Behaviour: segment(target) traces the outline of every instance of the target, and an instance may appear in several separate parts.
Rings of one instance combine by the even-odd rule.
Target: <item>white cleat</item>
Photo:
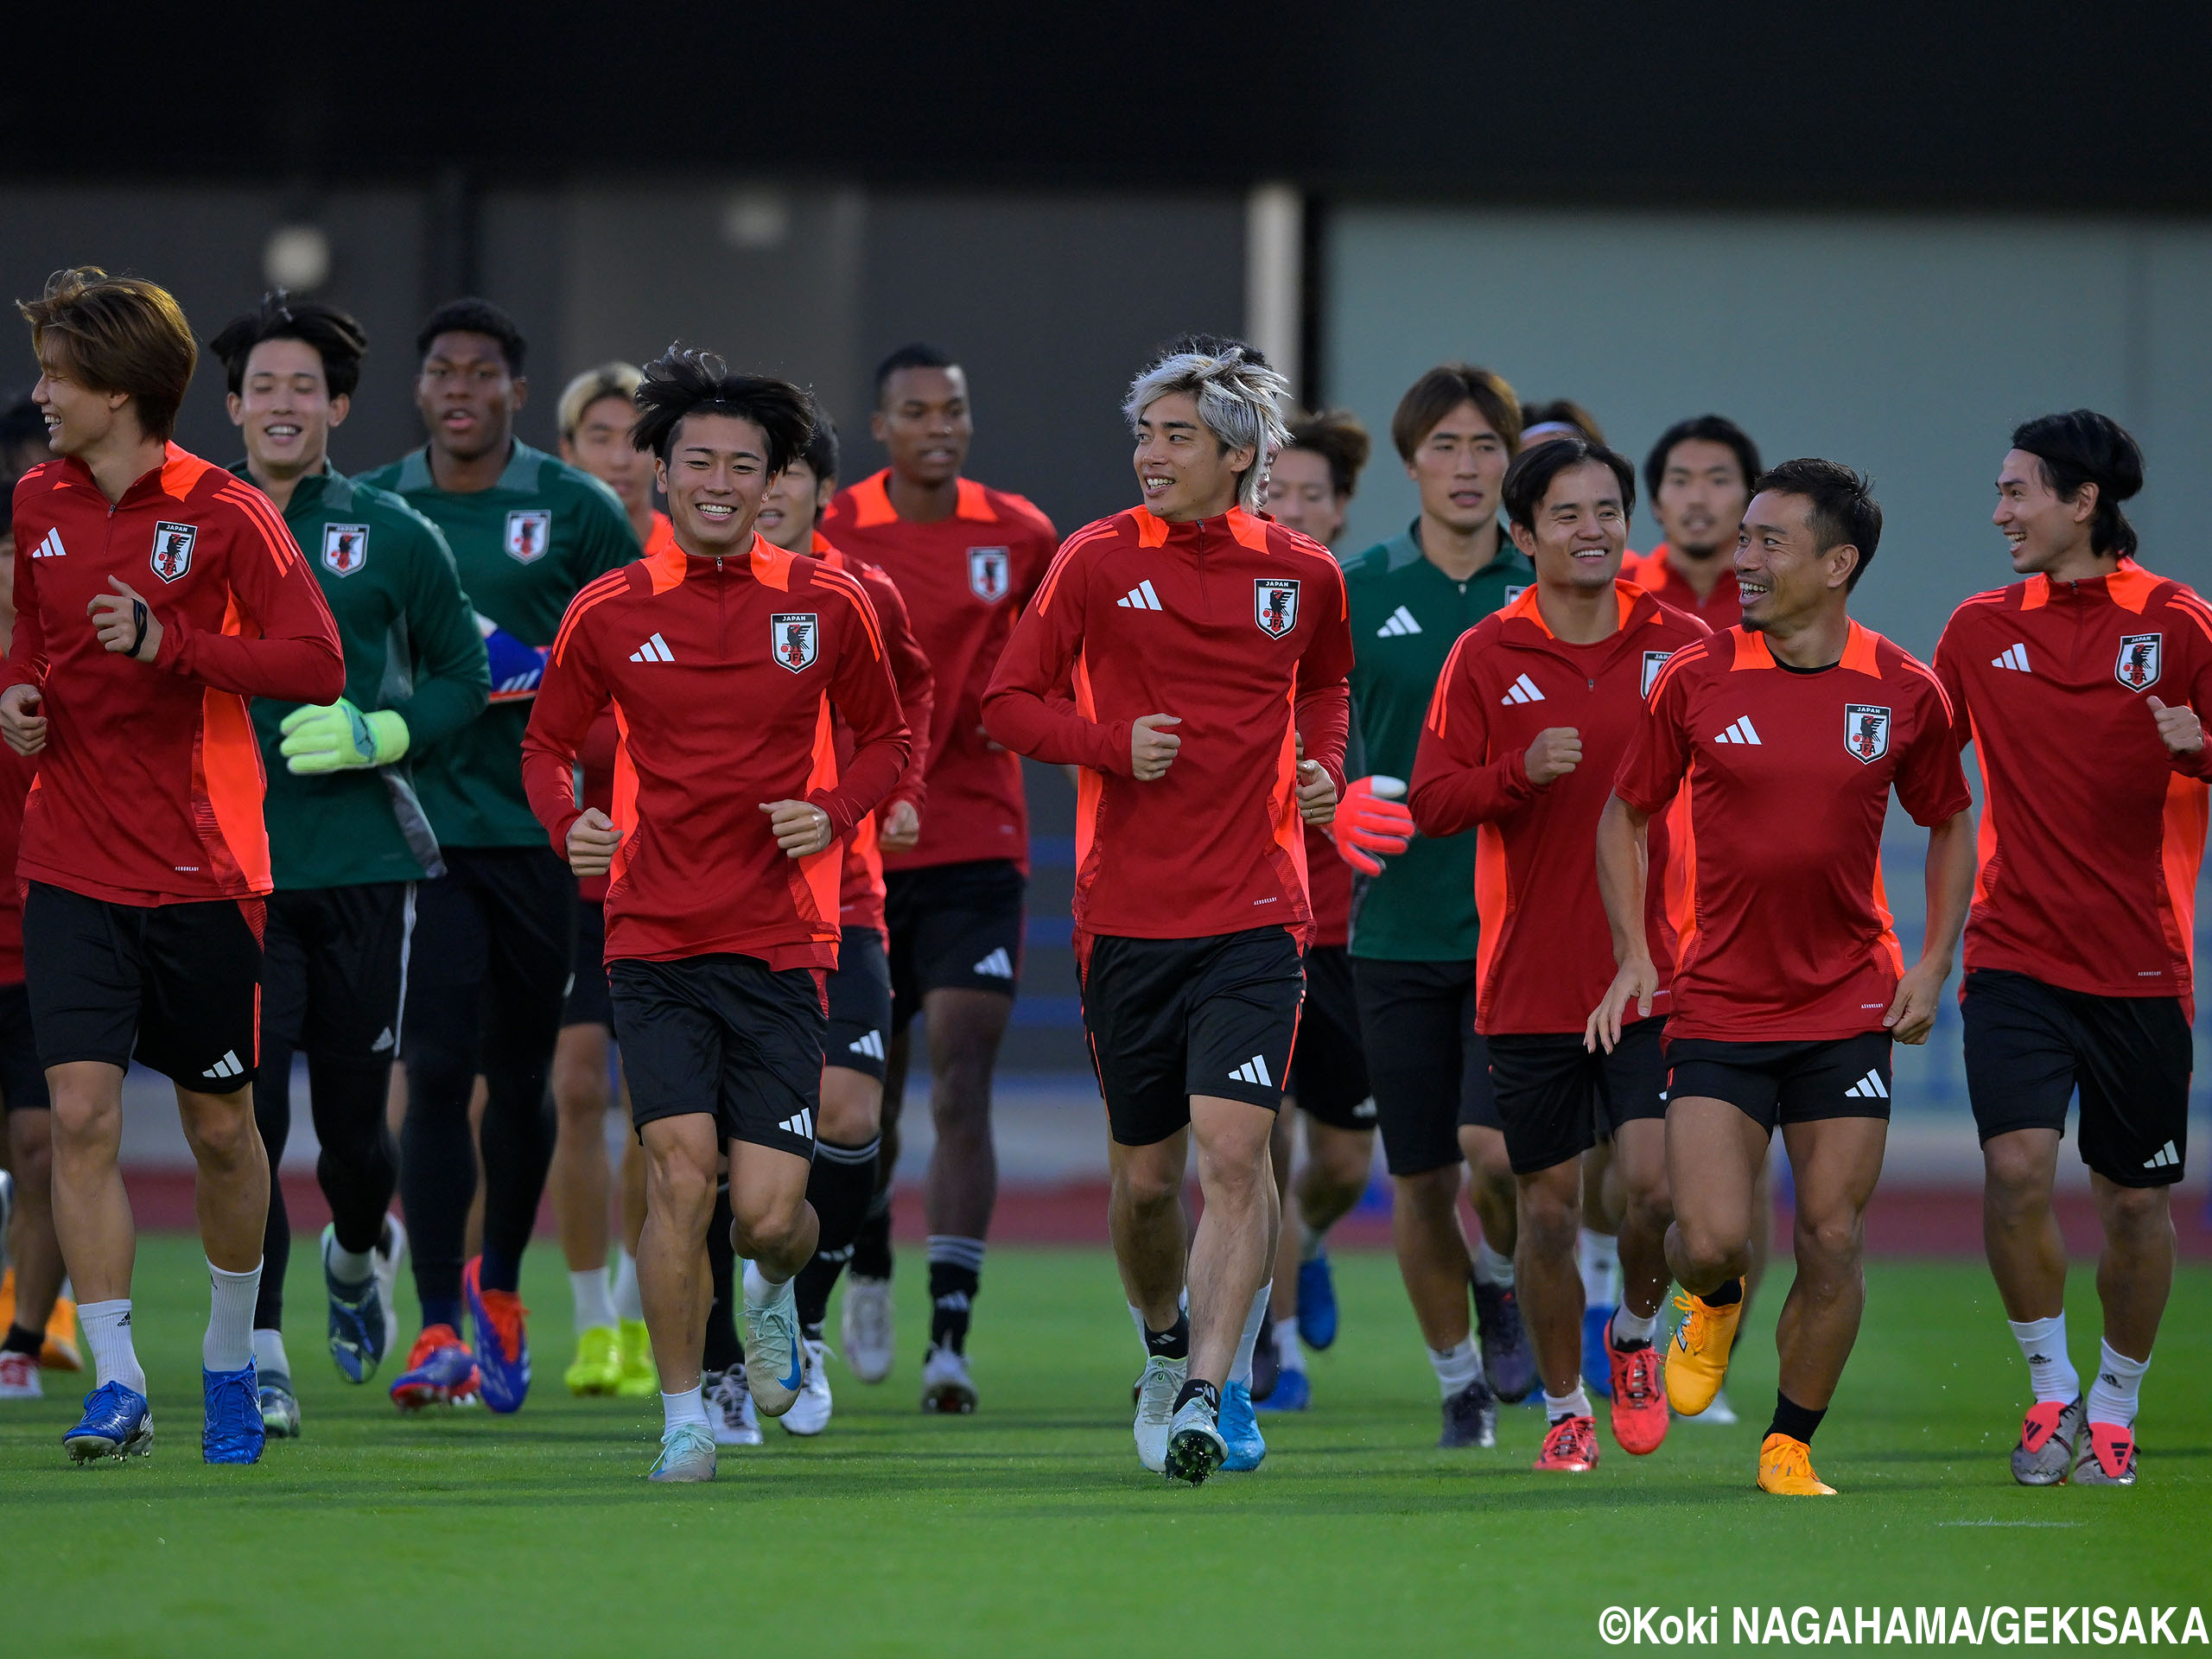
[[[702,1392],[712,1437],[717,1446],[757,1446],[763,1444],[763,1436],[747,1384],[746,1376],[742,1367],[722,1372],[706,1374],[702,1378]]]
[[[943,1414],[972,1414],[976,1408],[978,1395],[962,1354],[948,1347],[933,1346],[925,1356],[922,1381],[921,1408],[925,1413]]]
[[[846,1363],[858,1382],[872,1384],[882,1382],[891,1371],[894,1357],[893,1313],[890,1281],[847,1274],[841,1313],[841,1335]]]
[[[398,1217],[386,1214],[383,1236],[371,1253],[372,1277],[379,1293],[385,1325],[384,1353],[388,1357],[404,1352],[398,1346],[399,1321],[395,1288],[408,1251],[408,1235]]]
[[[1163,1473],[1175,1402],[1187,1377],[1188,1359],[1169,1359],[1149,1356],[1138,1385],[1134,1433],[1141,1465],[1150,1472]]]
[[[798,1401],[780,1419],[783,1427],[791,1433],[810,1437],[821,1433],[829,1424],[832,1413],[832,1395],[822,1363],[829,1352],[823,1341],[802,1339],[803,1379]]]
[[[748,1335],[745,1346],[747,1387],[759,1412],[774,1418],[781,1418],[797,1402],[804,1379],[804,1357],[796,1313],[793,1281],[771,1286],[760,1274],[755,1263],[746,1265],[743,1293]]]
[[[654,1483],[696,1483],[714,1480],[716,1469],[715,1443],[709,1431],[693,1423],[682,1423],[666,1428],[662,1438],[662,1451],[647,1478]]]
[[[0,1355],[0,1401],[36,1401],[43,1398],[40,1357],[37,1354],[10,1351]]]

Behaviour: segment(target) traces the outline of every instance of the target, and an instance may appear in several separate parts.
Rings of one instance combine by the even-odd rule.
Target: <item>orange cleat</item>
[[[1665,1390],[1673,1410],[1687,1417],[1700,1414],[1710,1405],[1725,1382],[1732,1344],[1743,1309],[1741,1296],[1732,1304],[1715,1307],[1693,1294],[1675,1297],[1674,1305],[1686,1315],[1675,1330],[1664,1366]]]
[[[1814,1472],[1809,1460],[1809,1448],[1804,1442],[1778,1433],[1767,1435],[1761,1448],[1758,1483],[1758,1489],[1770,1493],[1786,1496],[1835,1496],[1835,1490],[1819,1480]]]
[[[1624,1351],[1617,1345],[1611,1320],[1605,1329],[1605,1344],[1611,1368],[1611,1423],[1616,1442],[1632,1455],[1645,1456],[1656,1452],[1666,1439],[1670,1416],[1658,1351],[1649,1343]]]
[[[404,1411],[414,1411],[437,1405],[454,1405],[474,1398],[480,1391],[480,1377],[475,1358],[451,1326],[442,1323],[426,1326],[412,1345],[406,1367],[390,1390],[394,1403]]]
[[[45,1338],[39,1357],[42,1370],[75,1371],[83,1370],[82,1357],[77,1344],[76,1305],[68,1296],[57,1296],[46,1326]],[[0,1332],[12,1323],[16,1309],[15,1272],[11,1266],[0,1274]]]
[[[1541,1452],[1532,1467],[1538,1471],[1588,1472],[1595,1469],[1600,1453],[1592,1416],[1580,1415],[1564,1418],[1553,1424],[1545,1437]]]

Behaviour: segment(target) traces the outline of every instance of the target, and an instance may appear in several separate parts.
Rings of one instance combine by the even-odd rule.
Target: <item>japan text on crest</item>
[[[2118,682],[2131,691],[2145,691],[2158,681],[2162,670],[2162,633],[2153,632],[2123,636],[2120,639],[2114,672]]]
[[[196,539],[196,525],[157,520],[150,560],[152,571],[164,582],[175,582],[188,571]]]
[[[1655,681],[1673,653],[1671,651],[1645,651],[1643,654],[1643,663],[1640,696],[1648,698]]]
[[[1845,743],[1849,753],[1863,764],[1870,764],[1889,753],[1892,710],[1885,707],[1847,703]]]
[[[360,524],[333,524],[325,525],[321,560],[326,568],[340,577],[350,575],[364,567],[370,526]]]
[[[1003,547],[970,547],[968,551],[970,587],[977,597],[988,602],[995,602],[1006,595],[1009,588],[1009,549]]]
[[[817,613],[777,613],[771,616],[772,653],[779,664],[793,672],[799,672],[815,663],[818,653],[818,617]]]
[[[1296,626],[1300,582],[1294,579],[1255,579],[1255,614],[1257,626],[1271,638],[1280,639],[1290,632]]]
[[[504,545],[506,553],[520,563],[531,563],[543,556],[550,546],[552,513],[548,509],[517,509],[506,515]]]

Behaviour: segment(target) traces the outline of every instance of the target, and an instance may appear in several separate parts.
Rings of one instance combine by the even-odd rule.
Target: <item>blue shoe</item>
[[[470,1259],[464,1269],[463,1289],[476,1334],[475,1357],[480,1373],[482,1398],[486,1408],[503,1415],[518,1410],[526,1397],[531,1382],[531,1362],[524,1320],[527,1312],[515,1293],[485,1289],[480,1286],[480,1256]]]
[[[251,1359],[242,1370],[222,1372],[203,1370],[204,1423],[202,1442],[204,1463],[253,1465],[262,1458],[266,1435],[255,1364]]]
[[[335,1244],[334,1225],[327,1225],[321,1237],[327,1306],[327,1337],[330,1353],[341,1375],[350,1382],[363,1383],[373,1376],[387,1349],[389,1327],[380,1285],[373,1275],[361,1285],[347,1285],[334,1276],[329,1264]]]
[[[1299,1265],[1297,1285],[1297,1322],[1300,1338],[1307,1348],[1319,1351],[1327,1350],[1336,1339],[1338,1320],[1338,1306],[1326,1251]]]
[[[1533,1352],[1517,1307],[1516,1292],[1510,1287],[1490,1285],[1477,1278],[1471,1280],[1477,1331],[1488,1386],[1501,1403],[1518,1403],[1536,1391],[1537,1376]]]
[[[402,1411],[416,1411],[435,1405],[457,1405],[480,1398],[481,1380],[477,1361],[450,1325],[441,1323],[427,1326],[417,1338],[410,1354],[407,1366],[389,1391],[394,1402]]]
[[[1310,1382],[1306,1373],[1301,1370],[1284,1370],[1280,1373],[1275,1387],[1266,1402],[1255,1402],[1255,1410],[1268,1412],[1303,1411],[1309,1408],[1311,1402]]]
[[[1226,1472],[1248,1472],[1256,1470],[1266,1458],[1267,1447],[1256,1421],[1249,1384],[1230,1382],[1223,1388],[1218,1421],[1219,1431],[1228,1447],[1222,1466]]]
[[[63,1437],[73,1461],[79,1465],[96,1459],[149,1455],[154,1434],[149,1402],[145,1396],[116,1381],[99,1385],[84,1398],[84,1419]]]
[[[1586,1306],[1583,1323],[1581,1356],[1581,1371],[1586,1389],[1596,1397],[1611,1399],[1611,1363],[1605,1346],[1605,1332],[1616,1312],[1612,1305]]]

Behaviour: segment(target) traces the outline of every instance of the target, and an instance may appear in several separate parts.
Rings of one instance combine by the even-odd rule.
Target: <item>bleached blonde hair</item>
[[[1275,455],[1289,443],[1289,434],[1281,410],[1291,391],[1285,378],[1240,342],[1222,342],[1217,352],[1185,350],[1165,355],[1136,378],[1122,408],[1133,429],[1147,408],[1164,396],[1185,392],[1194,397],[1201,423],[1226,449],[1251,448],[1255,459],[1239,480],[1238,502],[1249,512],[1262,510],[1268,470]]]

